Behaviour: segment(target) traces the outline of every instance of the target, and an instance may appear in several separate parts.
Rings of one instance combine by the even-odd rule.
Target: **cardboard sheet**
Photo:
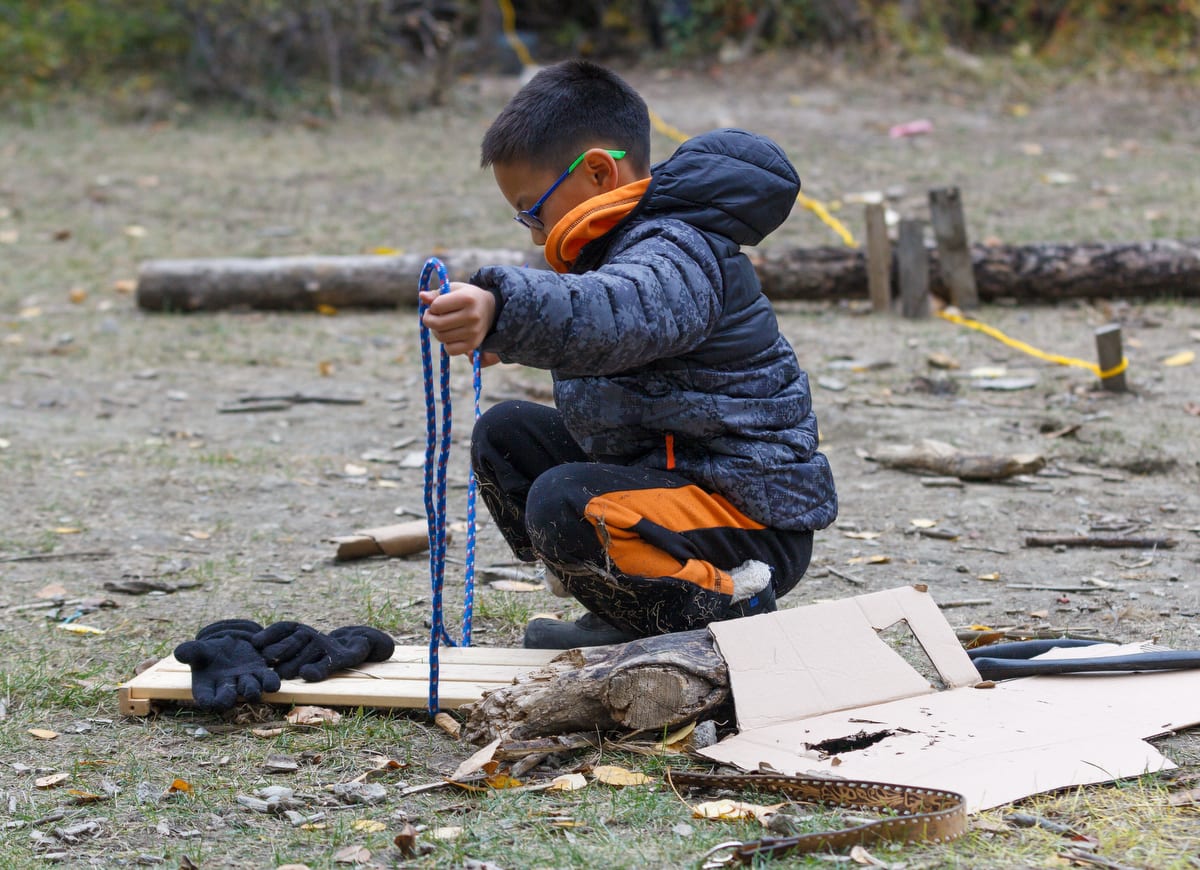
[[[977,688],[978,674],[930,595],[921,586],[904,588],[712,625],[711,630],[727,662],[741,733],[701,752],[716,760],[754,771],[762,762],[786,773],[858,778],[948,789],[965,794],[971,811],[997,806],[1043,791],[1111,780],[1175,766],[1143,739],[1200,723],[1200,670],[1031,677],[999,682],[990,688]],[[948,687],[939,692],[875,634],[901,619],[906,621]],[[1087,649],[1088,654],[1121,654],[1139,649],[1107,645]]]

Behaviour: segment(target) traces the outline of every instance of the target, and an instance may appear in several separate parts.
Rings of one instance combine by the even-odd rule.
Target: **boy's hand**
[[[450,355],[463,355],[477,349],[490,330],[495,313],[495,299],[490,291],[467,283],[451,282],[449,293],[441,294],[431,290],[420,293],[420,301],[428,307],[421,321],[443,345]]]

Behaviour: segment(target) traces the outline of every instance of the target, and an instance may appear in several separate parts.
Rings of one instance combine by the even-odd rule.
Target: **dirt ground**
[[[114,686],[215,618],[296,619],[327,628],[364,621],[391,631],[400,643],[425,643],[430,590],[424,557],[335,563],[330,537],[420,514],[422,470],[402,460],[425,446],[415,309],[330,316],[235,313],[183,316],[140,313],[128,291],[138,263],[149,258],[359,253],[387,247],[413,252],[526,244],[476,157],[479,136],[517,82],[467,78],[451,106],[404,120],[354,117],[332,122],[270,124],[179,107],[170,120],[134,125],[107,122],[103,104],[44,109],[0,122],[0,665],[1,818],[34,823],[66,798],[34,787],[28,770],[68,770],[94,791],[85,760],[119,759],[127,795],[141,778],[195,777],[200,750],[181,730],[212,719],[122,720]],[[837,478],[842,512],[835,526],[818,534],[810,578],[780,603],[788,607],[916,582],[927,583],[955,626],[1074,629],[1121,641],[1152,639],[1183,648],[1200,647],[1200,381],[1197,364],[1164,365],[1171,356],[1200,349],[1200,309],[1193,298],[982,308],[980,319],[1043,350],[1094,361],[1094,329],[1115,319],[1123,326],[1130,392],[1104,393],[1088,370],[1050,365],[950,323],[862,315],[848,305],[779,305],[781,324],[811,376],[823,443]],[[841,68],[766,62],[742,73],[629,72],[660,116],[691,133],[724,124],[753,128],[779,139],[796,163],[809,196],[843,204],[837,214],[861,236],[861,212],[850,194],[884,190],[898,214],[918,216],[931,186],[960,185],[972,237],[1016,242],[1200,238],[1200,100],[1161,83],[1051,81],[1006,69],[951,69],[872,78]],[[864,458],[879,447],[933,437],[974,452],[1040,452],[1045,471],[1006,482],[937,487]],[[140,818],[148,811],[132,804],[108,815],[104,838],[39,848],[24,823],[0,831],[14,866],[38,866],[48,850],[70,863],[112,866],[144,856],[192,854]],[[503,593],[483,584],[476,601],[475,643],[509,646],[536,611],[582,612],[545,593]],[[209,866],[273,866],[293,854],[324,867],[330,851],[281,848],[266,835],[243,840],[244,852],[205,834]],[[1030,548],[1026,536],[1093,533],[1170,538],[1158,549]],[[484,403],[519,395],[546,400],[546,374],[504,366],[484,373]],[[451,508],[463,518],[469,377],[458,365]],[[362,399],[361,404],[298,403],[272,413],[220,413],[240,397],[294,394]],[[799,208],[769,245],[836,244],[836,236]],[[1194,731],[1160,741],[1180,765],[1200,765],[1200,740]],[[494,528],[481,516],[479,565],[512,561]],[[426,735],[428,769],[452,769],[463,749]],[[934,123],[928,136],[889,139],[889,126],[923,117]],[[106,587],[137,579],[175,590],[138,596]],[[983,367],[1029,385],[1004,392],[974,371]],[[667,858],[621,859],[610,866],[670,866]],[[461,599],[461,564],[453,564],[448,599]],[[957,369],[931,368],[934,353],[954,359]],[[57,741],[34,741],[35,727],[60,732]],[[655,159],[669,155],[673,143],[656,137]],[[70,633],[79,624],[105,633]]]

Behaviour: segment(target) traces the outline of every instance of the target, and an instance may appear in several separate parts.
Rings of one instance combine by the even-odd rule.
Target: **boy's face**
[[[543,228],[529,227],[533,244],[543,246],[551,229],[569,212],[587,199],[613,189],[625,182],[621,177],[617,161],[605,149],[595,148],[588,151],[576,169],[566,176],[542,203],[537,213]],[[567,167],[536,167],[523,163],[497,164],[492,167],[496,182],[503,196],[517,212],[528,210],[552,187]]]

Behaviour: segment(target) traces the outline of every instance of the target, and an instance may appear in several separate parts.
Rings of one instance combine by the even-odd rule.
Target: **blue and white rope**
[[[442,597],[445,569],[447,526],[446,502],[447,468],[451,446],[452,408],[450,389],[450,357],[442,345],[439,357],[439,383],[442,408],[440,439],[434,386],[432,350],[430,332],[422,321],[428,305],[421,301],[418,312],[420,342],[425,396],[427,441],[425,459],[424,497],[429,539],[429,556],[432,597],[432,614],[429,651],[430,673],[428,707],[431,717],[438,712],[439,647],[443,643],[449,646],[457,646],[446,630],[442,610]],[[470,646],[474,580],[476,508],[476,482],[472,468],[468,476],[465,590],[461,646]],[[430,279],[436,271],[440,293],[449,292],[450,284],[444,264],[435,257],[426,261],[420,277],[419,292],[429,290]],[[480,354],[477,350],[472,353],[474,405],[474,418],[478,419],[480,412],[481,380]]]

